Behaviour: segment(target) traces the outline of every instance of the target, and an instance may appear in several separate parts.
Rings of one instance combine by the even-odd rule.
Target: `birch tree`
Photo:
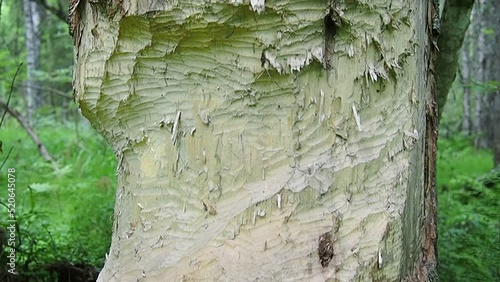
[[[42,99],[40,90],[40,82],[37,81],[36,72],[40,70],[40,55],[41,33],[41,26],[42,12],[37,3],[29,0],[23,0],[23,10],[25,29],[25,38],[27,65],[27,83],[26,90],[28,122],[32,123],[32,117],[34,113],[42,104]]]
[[[74,95],[83,113],[112,146],[119,161],[112,245],[98,281],[401,281],[433,281],[436,277],[436,248],[434,172],[437,117],[432,70],[435,57],[433,43],[437,16],[433,2],[403,0],[371,1],[262,1],[155,1],[151,0],[95,1],[73,1],[70,8],[71,28],[75,44]]]

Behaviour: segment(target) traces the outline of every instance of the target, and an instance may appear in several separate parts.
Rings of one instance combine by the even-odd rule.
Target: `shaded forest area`
[[[0,281],[94,281],[105,260],[111,238],[116,179],[115,175],[116,161],[112,150],[81,116],[72,96],[73,47],[66,20],[68,2],[61,0],[0,1],[0,137],[1,189],[0,196]],[[459,13],[464,12],[451,4],[459,1],[448,1],[440,30],[445,36],[468,28],[462,48],[457,50],[450,49],[449,43],[460,39],[453,35],[441,38],[436,44],[442,52],[435,70],[438,74],[458,63],[458,70],[437,81],[441,117],[438,146],[437,188],[439,205],[438,224],[439,269],[441,281],[500,281],[500,217],[498,204],[500,183],[500,51],[500,17],[500,2],[492,0],[477,0],[467,22],[460,20]],[[10,275],[7,271],[9,248],[7,234],[9,211],[7,189],[7,170],[15,167],[16,183],[16,205],[15,212],[17,275]]]

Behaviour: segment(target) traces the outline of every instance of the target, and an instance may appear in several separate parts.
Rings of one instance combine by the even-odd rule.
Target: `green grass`
[[[438,156],[437,165],[438,169],[437,174],[437,182],[438,186],[445,185],[460,176],[473,177],[477,177],[490,171],[493,167],[492,153],[485,150],[477,150],[473,148],[471,140],[456,138],[451,139],[440,139],[438,143]]]
[[[55,169],[40,156],[34,144],[23,129],[11,119],[0,130],[0,139],[3,143],[2,161],[12,147],[12,152],[2,170],[0,182],[5,184],[7,168],[16,168],[16,213],[20,229],[20,247],[18,263],[33,267],[58,261],[69,261],[75,263],[90,263],[97,266],[102,266],[111,241],[112,221],[116,180],[115,175],[116,161],[112,151],[99,135],[86,126],[71,124],[62,124],[48,119],[36,125],[36,131],[57,165]],[[0,217],[7,218],[6,208],[0,208]],[[0,197],[4,203],[7,195],[3,193]]]
[[[500,170],[492,171],[493,166],[491,152],[483,150],[475,150],[469,140],[457,139],[439,140],[437,170],[438,200],[438,244],[441,281],[500,281],[500,266],[500,212],[498,203],[500,198]]]

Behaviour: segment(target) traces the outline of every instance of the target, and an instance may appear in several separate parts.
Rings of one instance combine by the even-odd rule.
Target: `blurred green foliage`
[[[454,137],[447,139],[439,139],[437,176],[438,192],[438,231],[439,235],[438,242],[440,273],[441,281],[500,281],[500,211],[499,207],[500,191],[500,169],[492,170],[493,164],[490,152],[475,150],[470,139]]]
[[[0,155],[0,163],[12,148],[12,152],[0,175],[0,183],[4,183],[8,167],[16,168],[16,213],[18,225],[17,269],[22,275],[5,277],[6,254],[0,240],[0,281],[52,281],[63,280],[61,273],[71,270],[72,266],[83,265],[82,269],[102,266],[111,241],[114,200],[116,160],[108,145],[87,125],[81,125],[81,119],[71,95],[73,47],[67,23],[45,10],[41,14],[40,69],[35,71],[35,78],[40,82],[36,86],[42,96],[43,104],[33,116],[32,125],[51,155],[56,161],[56,167],[46,162],[39,154],[34,144],[23,129],[10,116],[0,130],[0,138],[4,153]],[[26,106],[26,70],[27,66],[23,9],[23,1],[0,1],[0,99],[6,102],[12,87],[10,106],[25,115]],[[69,1],[59,0],[45,0],[46,5],[67,11]],[[0,228],[6,226],[7,210],[6,205],[0,205]],[[17,68],[24,61],[13,88],[11,83]],[[7,192],[0,194],[0,204],[6,204]],[[83,275],[72,275],[81,279]],[[93,268],[85,272],[95,272]]]
[[[16,214],[19,227],[17,261],[19,269],[27,270],[26,275],[36,277],[42,277],[46,266],[52,263],[61,262],[92,264],[98,268],[102,266],[111,241],[114,201],[116,160],[112,151],[102,138],[86,125],[68,122],[60,123],[49,118],[38,122],[36,130],[57,164],[56,169],[39,155],[34,144],[23,129],[11,118],[1,128],[1,136],[5,152],[13,148],[12,152],[2,170],[0,182],[6,183],[7,168],[16,168]],[[8,218],[6,208],[0,205],[0,218]],[[7,195],[4,193],[0,198],[4,204]],[[4,259],[2,254],[2,264]]]
[[[41,15],[41,22],[40,69],[35,71],[35,78],[41,83],[36,89],[42,91],[43,104],[64,108],[71,102],[73,49],[72,40],[68,34],[68,24],[45,10]],[[27,64],[25,43],[25,34],[22,1],[0,1],[0,99],[6,100],[10,89],[10,84],[18,65],[22,62],[25,62],[17,78],[13,93],[15,98],[11,100],[11,107],[19,109],[25,107],[26,77],[26,70]],[[45,1],[52,6],[67,10],[68,1],[56,0]]]

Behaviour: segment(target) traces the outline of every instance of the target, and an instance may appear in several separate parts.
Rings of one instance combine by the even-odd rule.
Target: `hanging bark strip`
[[[76,48],[78,48],[81,35],[79,28],[81,17],[81,15],[84,3],[85,0],[70,0],[69,3],[68,20],[69,28],[69,32],[73,39],[74,44]]]
[[[335,38],[341,25],[341,19],[335,3],[330,6],[329,12],[324,19],[324,35],[325,39],[324,56],[324,65],[326,69],[332,69],[332,61],[334,52],[335,44]]]

